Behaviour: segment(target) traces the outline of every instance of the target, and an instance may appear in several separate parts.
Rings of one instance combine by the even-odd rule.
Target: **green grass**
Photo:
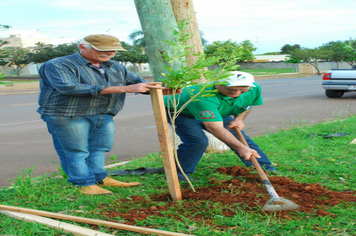
[[[240,69],[243,71],[250,73],[255,76],[272,75],[274,75],[286,73],[295,73],[295,68],[293,71],[292,68],[287,68],[285,69]]]
[[[4,81],[0,81],[0,85],[10,85],[14,83],[12,82]]]
[[[161,206],[166,206],[165,210],[160,211],[160,215],[136,221],[136,226],[148,227],[175,232],[198,235],[216,236],[253,235],[290,235],[295,236],[316,235],[356,235],[355,221],[356,217],[356,203],[341,203],[335,206],[330,206],[327,210],[336,216],[320,216],[311,213],[295,212],[290,220],[286,220],[275,214],[261,214],[259,209],[251,209],[247,211],[237,206],[227,206],[209,202],[198,202],[194,208],[188,209],[184,208],[185,199],[173,207],[169,207],[170,201],[151,202],[147,201],[133,201],[135,195],[145,198],[153,194],[169,193],[163,174],[155,174],[143,176],[123,176],[118,178],[122,181],[140,181],[144,185],[133,188],[108,188],[118,194],[103,196],[87,196],[79,194],[77,188],[73,187],[65,181],[63,173],[55,173],[31,180],[32,169],[22,171],[17,179],[13,180],[13,184],[20,187],[0,189],[0,204],[56,212],[83,217],[117,221],[124,220],[119,216],[111,219],[102,214],[109,211],[124,212],[142,207]],[[342,120],[315,125],[297,126],[288,130],[282,130],[253,138],[276,165],[281,175],[302,183],[312,184],[317,183],[328,189],[337,191],[356,190],[356,144],[349,144],[356,136],[356,116],[352,116]],[[220,154],[215,153],[205,154],[196,172],[192,177],[200,180],[193,183],[196,188],[206,186],[210,186],[208,178],[227,180],[230,176],[220,174],[213,172],[217,167],[243,165],[230,150]],[[36,235],[72,235],[51,229],[42,225],[20,221],[0,214],[0,235],[15,235],[19,236]],[[143,158],[138,158],[127,164],[115,169],[132,169],[140,167],[161,167],[161,159],[159,154],[152,153]],[[133,232],[116,230],[111,228],[99,227],[100,231],[118,235],[141,235]],[[347,133],[351,135],[328,139],[324,139],[321,135],[334,133]],[[226,217],[221,213],[225,210],[233,210],[235,214],[230,217]],[[197,221],[191,217],[195,214],[201,215],[201,220]],[[87,228],[89,226],[81,223],[67,222]]]

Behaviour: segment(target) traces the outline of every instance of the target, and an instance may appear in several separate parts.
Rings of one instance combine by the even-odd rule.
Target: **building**
[[[52,41],[48,38],[40,37],[42,38],[36,37],[22,37],[21,35],[17,34],[13,34],[6,38],[0,38],[0,40],[10,42],[2,47],[2,48],[6,49],[7,48],[11,48],[18,47],[23,48],[32,47],[36,45],[39,42],[47,44],[50,44],[51,42]]]
[[[282,54],[280,55],[256,55],[254,60],[251,61],[253,62],[276,62],[285,61],[289,59],[289,54]]]

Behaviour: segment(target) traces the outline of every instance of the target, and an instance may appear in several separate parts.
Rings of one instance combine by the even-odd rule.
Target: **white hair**
[[[89,48],[87,49],[92,48],[93,48],[92,45],[87,42],[83,39],[78,43],[78,49],[80,44],[81,45],[85,48]]]

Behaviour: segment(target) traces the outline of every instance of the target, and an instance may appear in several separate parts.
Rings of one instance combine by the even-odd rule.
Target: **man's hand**
[[[256,158],[261,158],[257,151],[248,147],[244,146],[242,147],[237,150],[240,156],[244,158],[244,159],[249,161],[252,156],[254,156]]]
[[[145,93],[149,92],[150,89],[162,89],[161,85],[163,84],[160,82],[148,82],[146,83],[140,83],[131,85],[123,86],[113,86],[105,88],[101,93],[102,94],[124,93],[137,93],[135,92],[141,93]]]
[[[244,123],[244,121],[242,120],[236,119],[232,121],[231,121],[227,127],[228,129],[232,129],[234,127],[238,127],[239,130],[243,130],[245,126]]]
[[[181,88],[177,89],[175,89],[167,87],[162,87],[161,85],[163,84],[160,82],[146,82],[148,83],[135,84],[138,85],[142,85],[138,87],[141,89],[148,89],[144,92],[140,91],[135,91],[145,94],[149,94],[149,89],[162,89],[163,96],[164,95],[173,95],[182,93],[182,89]],[[134,85],[129,85],[132,86]],[[143,85],[145,86],[142,86]]]
[[[232,121],[230,123],[227,127],[229,129],[233,129],[234,127],[238,127],[239,130],[243,130],[245,126],[245,125],[244,121],[248,114],[250,113],[251,109],[248,110],[243,112],[237,116],[234,117],[236,118]]]
[[[126,86],[125,91],[126,89],[126,93],[136,93],[134,92],[144,93],[148,92],[151,89],[162,89],[161,85],[163,84],[160,82],[148,82],[146,83],[140,83]]]
[[[173,95],[182,93],[182,89],[181,88],[177,89],[175,89],[167,87],[163,87],[162,89],[163,95]]]

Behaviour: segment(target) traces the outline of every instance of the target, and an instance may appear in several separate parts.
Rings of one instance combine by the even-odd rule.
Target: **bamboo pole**
[[[176,166],[174,158],[172,144],[169,131],[169,128],[164,106],[162,89],[150,89],[151,100],[157,129],[158,135],[162,156],[165,173],[169,190],[173,201],[182,200],[182,198],[178,179]]]
[[[60,219],[78,222],[96,225],[100,225],[114,228],[122,230],[137,232],[145,234],[153,234],[167,236],[187,236],[187,234],[184,234],[166,231],[148,228],[128,225],[119,223],[101,220],[74,216],[63,214],[44,211],[18,207],[4,205],[0,205],[0,210],[12,211],[17,212],[25,213],[42,216],[58,219]]]
[[[2,213],[10,217],[20,220],[28,222],[36,222],[47,226],[53,229],[60,230],[66,233],[71,233],[76,236],[112,236],[112,234],[103,233],[98,231],[82,227],[55,220],[40,216],[24,213],[10,211],[0,210],[0,213]]]

